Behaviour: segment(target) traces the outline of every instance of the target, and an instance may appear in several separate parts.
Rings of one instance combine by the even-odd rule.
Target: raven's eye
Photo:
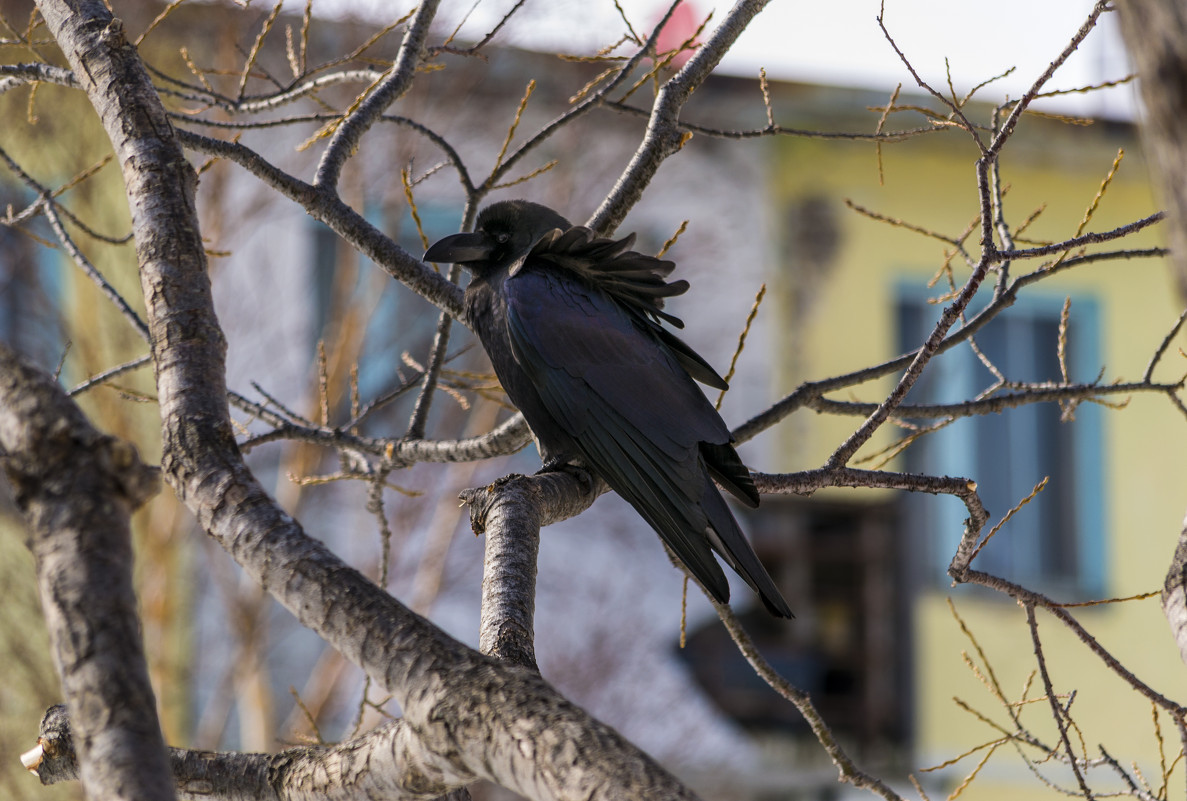
[[[495,242],[501,245],[507,243],[510,238],[510,234],[506,232],[501,232],[494,235]]]

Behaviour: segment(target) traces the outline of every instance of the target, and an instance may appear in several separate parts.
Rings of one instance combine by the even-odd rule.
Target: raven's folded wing
[[[730,431],[679,362],[652,333],[649,326],[603,294],[565,276],[529,268],[508,280],[506,288],[508,334],[516,360],[530,377],[553,421],[577,444],[582,459],[641,514],[714,597],[723,602],[729,598],[728,583],[711,550],[711,543],[778,614],[791,614],[711,482],[701,447],[729,449]]]

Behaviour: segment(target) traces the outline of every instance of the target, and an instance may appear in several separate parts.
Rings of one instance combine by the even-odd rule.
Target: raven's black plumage
[[[675,264],[629,250],[635,236],[616,241],[596,237],[588,228],[573,226],[559,214],[538,204],[518,200],[498,202],[481,211],[474,233],[457,234],[437,242],[424,254],[427,261],[463,263],[474,274],[463,300],[467,318],[486,349],[500,382],[533,431],[546,469],[577,462],[596,473],[638,511],[717,600],[728,601],[729,585],[712,552],[716,551],[757,592],[771,613],[790,618],[791,611],[754,553],[712,480],[716,480],[749,507],[760,502],[749,473],[732,447],[729,430],[692,379],[722,390],[727,384],[701,357],[661,325],[662,320],[681,328],[681,321],[662,310],[662,299],[687,291],[687,281],[665,282]]]

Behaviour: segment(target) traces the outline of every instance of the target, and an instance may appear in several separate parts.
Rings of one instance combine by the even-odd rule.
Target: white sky
[[[958,92],[1016,66],[1016,72],[987,90],[984,98],[1018,97],[1064,47],[1087,16],[1094,0],[886,0],[885,20],[890,33],[923,77],[938,87],[945,85],[945,56],[949,61]],[[878,28],[879,0],[774,0],[751,24],[723,64],[723,72],[753,76],[763,66],[773,78],[891,90],[900,80],[907,91],[914,83]],[[528,0],[517,23],[504,32],[503,41],[524,47],[589,52],[617,40],[624,28],[612,0]],[[1129,72],[1114,13],[1109,13],[1051,82],[1050,88],[1066,89],[1124,77]],[[1048,105],[1087,114],[1130,116],[1134,105],[1132,86],[1106,92],[1048,101]],[[463,29],[464,38],[479,39],[515,0],[480,0]],[[669,0],[619,0],[637,31],[642,31],[659,19]],[[323,13],[331,2],[379,10],[377,20],[393,14],[389,0],[326,0]],[[728,9],[730,3],[692,0],[699,16],[717,8],[713,25]],[[445,1],[441,15],[458,20],[474,3]]]

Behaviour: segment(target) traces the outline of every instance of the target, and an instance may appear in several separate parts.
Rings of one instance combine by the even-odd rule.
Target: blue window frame
[[[339,271],[348,257],[362,259],[365,265],[358,270],[348,303],[375,308],[366,322],[362,351],[358,356],[360,393],[365,403],[401,384],[400,372],[409,372],[401,357],[405,351],[418,360],[427,357],[439,314],[436,309],[395,280],[383,276],[379,298],[371,296],[375,289],[378,268],[356,254],[329,228],[318,222],[311,222],[309,252],[311,263],[310,277],[316,308],[313,346],[324,335],[334,313],[331,304]],[[407,207],[402,203],[391,211],[379,204],[369,206],[368,219],[378,227],[388,232],[399,245],[417,256],[423,251],[423,245]],[[461,217],[460,204],[425,202],[417,203],[423,229],[430,242],[456,231]],[[414,394],[393,405],[378,417],[406,415]]]
[[[63,271],[69,266],[59,254],[35,241],[32,237],[12,228],[0,226],[0,339],[44,367],[52,370],[61,359],[67,338],[65,321],[62,310],[63,297]],[[21,188],[0,184],[0,205],[20,206],[32,199],[28,191]],[[63,382],[69,382],[71,369],[68,363],[63,370]],[[36,233],[47,238],[53,237],[46,227]]]
[[[1047,488],[1010,520],[977,557],[976,567],[1030,587],[1071,599],[1103,596],[1106,588],[1105,561],[1102,409],[1094,403],[1077,405],[1073,420],[1061,421],[1061,408],[1055,403],[1039,403],[958,420],[913,444],[905,453],[907,471],[973,478],[994,525],[1047,475]],[[1037,382],[1061,380],[1057,349],[1059,325],[1064,296],[1047,295],[1021,298],[975,337],[984,355],[1011,381]],[[991,386],[995,378],[967,344],[936,357],[907,398],[907,403],[952,403],[971,399]],[[967,510],[955,499],[909,498],[906,521],[921,537],[929,560],[928,574],[941,581],[961,535]],[[1100,306],[1091,295],[1072,294],[1066,358],[1071,382],[1095,381],[1100,369]],[[900,287],[897,293],[898,346],[904,352],[918,348],[933,329],[942,308],[931,304],[919,286]]]

